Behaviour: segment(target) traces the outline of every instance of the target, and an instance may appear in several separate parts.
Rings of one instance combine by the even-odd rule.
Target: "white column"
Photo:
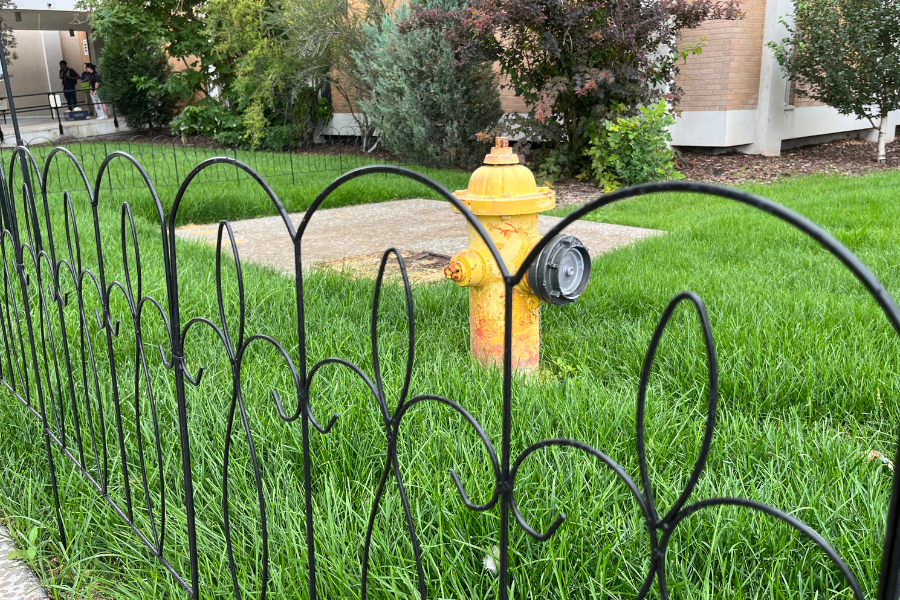
[[[895,134],[900,126],[900,110],[889,113],[888,124],[888,129],[887,134],[886,143],[891,143],[895,141]]]
[[[763,46],[760,73],[760,80],[754,137],[754,141],[748,149],[748,153],[776,156],[780,154],[782,136],[784,124],[785,98],[787,81],[771,49],[766,46],[770,41],[780,43],[788,33],[786,28],[779,21],[779,17],[787,16],[793,12],[792,0],[767,0],[766,5]]]
[[[42,43],[46,65],[47,76],[49,83],[50,90],[53,92],[61,93],[62,87],[61,81],[58,77],[59,67],[59,61],[63,60],[63,54],[58,31],[41,31]]]

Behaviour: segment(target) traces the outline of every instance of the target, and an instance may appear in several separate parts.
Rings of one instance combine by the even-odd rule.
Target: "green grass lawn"
[[[719,415],[711,456],[692,499],[735,494],[772,504],[806,521],[836,547],[857,575],[868,597],[876,590],[890,482],[888,468],[864,459],[870,449],[893,455],[900,416],[897,338],[873,301],[834,257],[772,218],[734,203],[688,194],[665,194],[628,200],[592,214],[599,221],[658,228],[671,232],[595,259],[591,285],[575,305],[543,308],[542,375],[514,383],[513,457],[535,440],[569,436],[601,449],[638,478],[633,416],[641,363],[654,328],[669,299],[683,289],[699,293],[708,305],[721,369]],[[553,449],[530,456],[516,481],[516,501],[530,524],[543,531],[563,511],[569,516],[552,540],[539,544],[513,525],[511,541],[511,596],[517,598],[632,598],[649,564],[642,517],[627,491],[605,468],[575,452]],[[36,566],[53,595],[82,598],[181,598],[185,595],[72,467],[62,462],[58,471],[70,548],[58,547],[39,426],[10,395],[0,402],[0,512],[20,535],[40,526]],[[498,536],[499,512],[471,513],[460,501],[448,471],[455,468],[474,502],[490,498],[492,474],[474,432],[449,410],[423,404],[406,415],[398,444],[399,460],[422,545],[430,599],[494,599],[497,585],[481,561]],[[847,587],[824,556],[786,526],[744,509],[711,509],[688,518],[674,534],[666,565],[672,598],[848,598]],[[329,435],[313,434],[313,489],[320,598],[358,598],[361,550],[368,513],[383,466],[385,442],[378,408],[357,378],[333,368],[313,385],[312,408],[322,422],[334,411],[342,415]],[[293,405],[289,370],[273,350],[255,345],[242,368],[243,392],[263,474],[269,528],[270,598],[306,598],[306,580],[300,427],[279,421],[270,392],[276,388],[288,408]],[[671,507],[687,480],[703,436],[707,383],[703,343],[696,316],[684,306],[672,321],[657,354],[646,421],[648,457],[659,512]],[[856,178],[812,177],[747,188],[780,202],[821,224],[854,251],[896,296],[900,294],[900,172]],[[207,599],[232,596],[222,523],[222,463],[230,396],[230,370],[221,344],[207,329],[197,329],[184,351],[190,372],[207,367],[200,387],[187,389],[196,494],[201,584]],[[438,393],[457,401],[476,417],[499,448],[500,374],[480,368],[468,356],[467,294],[449,282],[414,287],[417,342],[411,394]],[[371,375],[368,322],[374,283],[320,272],[306,279],[308,364],[333,354],[356,362]],[[157,316],[147,313],[143,334],[159,417],[167,508],[166,556],[182,573],[188,573],[172,373],[164,369],[155,345],[166,341]],[[376,522],[370,571],[370,598],[415,597],[417,582],[396,485],[389,485]],[[257,597],[261,573],[258,517],[246,442],[239,428],[233,437],[229,508],[244,597]],[[247,334],[266,333],[281,341],[297,361],[295,304],[292,279],[246,264]],[[141,392],[141,430],[135,431],[133,333],[122,293],[112,294],[112,316],[123,320],[116,351],[132,489],[140,490],[135,440],[153,444],[146,390]],[[217,320],[213,251],[179,241],[182,322],[201,315]],[[383,293],[379,342],[388,405],[395,406],[402,383],[406,332],[402,289],[393,283]],[[144,289],[165,304],[157,227],[138,217]],[[100,209],[109,278],[121,277],[118,193]],[[110,496],[120,502],[124,494],[114,427],[110,418],[95,439],[109,446]],[[237,308],[233,266],[226,261],[225,305],[231,331],[236,331]],[[113,414],[109,388],[99,394],[77,374],[74,387]],[[143,496],[135,495],[136,521],[149,533]],[[78,331],[75,302],[66,309],[66,330]],[[92,339],[102,349],[106,334],[89,318]],[[81,235],[91,230],[87,213],[78,209]],[[147,453],[148,472],[161,468],[154,454]],[[98,306],[97,292],[85,293],[86,306]],[[102,351],[97,359],[101,374],[109,371]],[[200,190],[185,202],[204,204]],[[88,457],[90,433],[81,425]],[[86,246],[85,263],[95,262]]]
[[[105,155],[114,151],[125,152],[137,159],[147,172],[167,210],[171,207],[178,188],[192,168],[206,159],[225,155],[245,163],[261,174],[275,191],[289,212],[306,210],[318,193],[340,174],[365,165],[382,164],[382,160],[348,152],[343,154],[319,152],[288,153],[188,147],[184,148],[121,140],[104,143],[83,143],[70,146],[70,150],[82,165],[92,186]],[[232,221],[274,214],[272,203],[258,186],[248,185],[248,176],[227,164],[205,169],[193,182],[190,191],[191,201],[184,203],[176,219],[179,224],[216,222],[226,219]],[[405,179],[388,174],[349,183],[337,191],[330,205],[336,206],[414,197],[438,198],[434,193]],[[129,201],[135,214],[154,221],[156,209],[137,170],[124,160],[114,160],[109,166],[101,194],[114,190],[116,204]],[[65,159],[60,156],[52,163],[48,173],[48,189],[58,195],[64,190],[84,189],[82,181],[75,170],[67,167]],[[405,165],[429,176],[451,190],[466,189],[470,173],[460,170],[442,169]],[[53,146],[37,146],[31,150],[41,166]],[[8,170],[11,151],[3,148],[0,157],[4,170]]]

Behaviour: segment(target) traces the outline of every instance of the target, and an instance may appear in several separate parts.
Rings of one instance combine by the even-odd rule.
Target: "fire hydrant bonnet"
[[[538,187],[531,171],[523,165],[519,164],[519,157],[507,146],[499,146],[491,149],[491,153],[485,157],[485,165],[476,170],[472,175],[466,190],[454,193],[475,215],[512,215],[536,213],[551,209],[555,206],[555,193],[547,187]]]

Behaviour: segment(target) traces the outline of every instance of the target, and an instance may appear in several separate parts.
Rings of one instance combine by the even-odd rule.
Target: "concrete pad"
[[[319,210],[310,221],[301,243],[304,267],[314,264],[339,264],[343,261],[364,258],[370,263],[372,255],[396,247],[411,257],[424,256],[433,264],[435,255],[447,258],[467,247],[466,220],[444,201],[412,199]],[[290,272],[294,270],[293,248],[285,226],[280,217],[265,217],[231,223],[241,260],[259,263]],[[663,231],[585,221],[578,221],[567,228],[566,232],[579,238],[594,256],[650,236],[661,235]],[[185,226],[177,229],[176,233],[180,238],[197,240],[215,245],[219,224]],[[562,218],[540,215],[539,232],[544,235]],[[290,217],[296,228],[305,213],[294,213]],[[437,274],[442,277],[442,265]]]
[[[21,560],[9,560],[8,556],[10,552],[16,549],[8,535],[8,530],[0,524],[0,597],[4,600],[43,600],[47,598],[34,572]]]
[[[26,145],[30,145],[46,143],[55,143],[66,137],[82,139],[87,137],[108,136],[130,131],[124,121],[120,119],[118,128],[116,128],[113,117],[105,119],[97,119],[93,117],[83,121],[62,121],[63,133],[59,133],[59,126],[55,119],[48,118],[27,120],[20,117],[20,133]],[[0,123],[0,130],[5,135],[1,147],[15,147],[16,142],[11,121],[8,125]]]

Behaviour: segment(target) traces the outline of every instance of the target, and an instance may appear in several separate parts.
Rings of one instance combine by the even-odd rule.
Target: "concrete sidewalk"
[[[7,555],[16,548],[13,544],[5,527],[0,524],[0,600],[45,600],[47,596],[42,589],[37,578],[30,568],[22,561],[18,560],[10,561]]]
[[[468,246],[465,217],[452,211],[448,203],[435,200],[411,199],[319,210],[311,220],[302,242],[303,267],[313,264],[364,265],[360,270],[375,271],[381,254],[390,247],[398,247],[413,269],[426,274],[415,279],[429,281],[443,278],[443,270],[452,255]],[[294,268],[293,248],[281,217],[265,217],[231,223],[241,260],[259,263],[292,272]],[[578,220],[565,231],[579,238],[594,256],[650,236],[661,235],[661,231]],[[198,240],[215,245],[219,224],[183,226],[176,231],[179,237]],[[561,218],[541,215],[539,219],[539,233],[544,234],[559,222]],[[289,215],[296,228],[304,213]],[[223,252],[228,256],[231,251],[225,237]]]

